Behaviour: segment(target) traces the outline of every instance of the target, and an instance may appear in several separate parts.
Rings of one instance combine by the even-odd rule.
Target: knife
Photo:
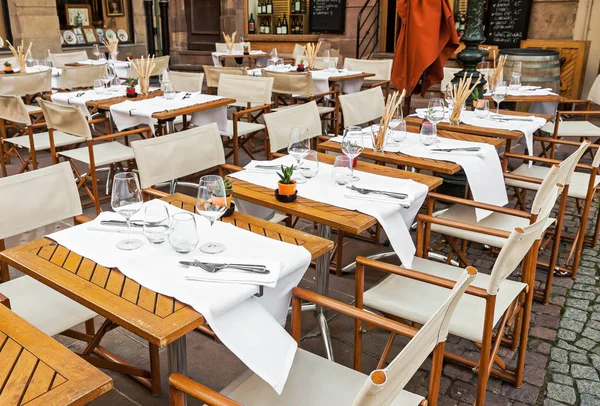
[[[125,227],[127,226],[127,222],[123,220],[104,220],[100,221],[101,226],[102,225],[109,226],[116,226]],[[129,222],[132,227],[143,227],[144,225],[144,221],[134,220]]]
[[[444,148],[430,149],[430,151],[435,152],[447,152],[462,151],[477,152],[481,150],[481,148],[479,147],[461,147],[459,148]]]

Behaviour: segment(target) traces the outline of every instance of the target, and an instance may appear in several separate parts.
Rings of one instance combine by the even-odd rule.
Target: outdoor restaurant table
[[[366,148],[361,152],[360,157],[379,162],[388,163],[394,165],[401,165],[423,170],[428,170],[437,173],[451,175],[456,173],[461,170],[461,166],[453,162],[416,157],[396,152],[376,152],[370,148]],[[505,140],[479,136],[463,133],[458,133],[440,130],[438,134],[441,137],[457,140],[473,142],[486,143],[492,145],[497,149],[505,144]],[[330,137],[321,136],[317,149],[320,151],[326,151],[342,153],[341,143],[329,140]],[[406,131],[417,134],[420,130],[416,127],[408,126]]]
[[[275,198],[273,189],[240,180],[236,178],[233,184],[233,197],[317,223],[317,235],[330,241],[332,228],[339,230],[352,235],[358,235],[377,224],[377,218],[360,212],[305,198],[300,196],[292,203],[282,203]],[[361,171],[394,178],[411,180],[426,185],[429,191],[433,190],[442,183],[442,179],[431,176],[363,162],[359,161],[355,169]],[[322,295],[328,296],[330,261],[329,255],[323,255],[317,260],[316,269],[316,292]],[[318,319],[328,359],[333,360],[333,356],[326,318],[322,312],[317,312]],[[320,163],[333,164],[335,156],[319,153],[318,158]]]
[[[249,54],[244,54],[243,51],[234,51],[230,53],[228,52],[212,52],[211,56],[212,56],[214,66],[222,66],[222,61],[228,59],[235,59],[240,58],[246,59],[248,63],[248,67],[252,67],[252,60],[263,59],[262,64],[266,65],[268,54],[263,51],[250,51]]]
[[[71,299],[93,310],[107,319],[148,341],[151,346],[167,347],[169,374],[176,372],[186,374],[187,365],[186,354],[186,334],[206,323],[204,317],[191,307],[173,298],[159,294],[143,287],[114,268],[108,269],[76,254],[47,238],[41,238],[13,248],[0,252],[0,259],[24,273],[60,292]],[[302,246],[311,254],[312,259],[329,256],[325,254],[333,248],[332,242],[309,234],[237,212],[231,216],[221,219],[238,227],[275,240]],[[195,209],[196,198],[180,194],[167,195],[163,200],[192,213]],[[132,376],[147,387],[152,387],[150,372],[136,369],[143,372],[143,376]],[[158,372],[158,359],[150,359],[153,370]],[[123,365],[124,361],[112,358],[118,363]],[[159,375],[151,378],[159,379]]]
[[[27,405],[36,406],[59,405],[85,405],[113,388],[113,382],[111,378],[91,365],[62,345],[36,328],[4,306],[0,304],[0,405],[6,406]]]

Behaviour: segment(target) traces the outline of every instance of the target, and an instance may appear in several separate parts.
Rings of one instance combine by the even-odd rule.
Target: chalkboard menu
[[[345,29],[345,16],[346,0],[312,0],[310,3],[310,17],[309,24],[311,33],[344,33]]]
[[[533,0],[488,0],[487,21],[485,32],[486,39],[485,44],[496,45],[500,48],[519,48],[521,39],[526,39],[529,22],[531,8]]]

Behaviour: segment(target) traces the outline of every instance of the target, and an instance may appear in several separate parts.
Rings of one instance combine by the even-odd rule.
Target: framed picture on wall
[[[124,7],[123,0],[106,0],[106,12],[107,16],[124,16]]]
[[[105,39],[104,34],[104,32],[102,28],[96,28],[96,32],[98,40],[98,42],[103,43],[104,43]]]
[[[89,43],[94,44],[98,42],[98,39],[97,39],[95,30],[92,28],[84,28],[83,31],[85,38],[86,42]]]
[[[83,32],[81,28],[74,28],[73,31],[75,35],[77,42],[77,44],[84,44],[86,43],[85,38],[83,34]]]
[[[74,27],[85,26],[83,27],[91,26],[91,6],[86,4],[66,4],[65,8],[67,20],[69,26]]]

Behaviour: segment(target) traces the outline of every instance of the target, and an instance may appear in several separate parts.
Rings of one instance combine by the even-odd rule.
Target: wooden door
[[[221,13],[220,0],[185,0],[185,5],[187,24],[187,30],[188,50],[211,51],[215,51],[215,43],[220,41],[220,19]]]

